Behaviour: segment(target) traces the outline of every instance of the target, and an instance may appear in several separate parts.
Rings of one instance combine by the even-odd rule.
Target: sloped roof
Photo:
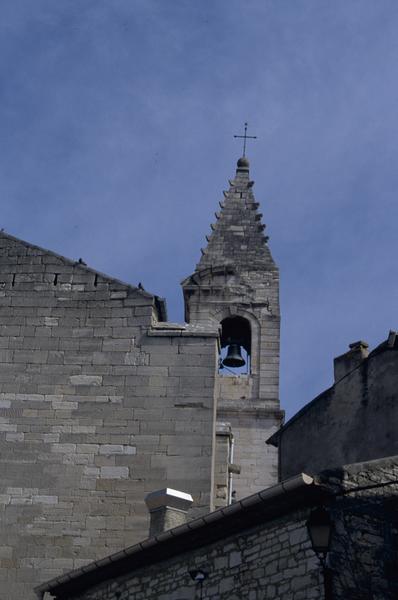
[[[102,582],[128,574],[133,575],[136,570],[213,543],[241,533],[245,530],[273,520],[297,510],[330,502],[335,497],[354,492],[387,487],[397,484],[393,469],[398,465],[398,456],[394,455],[369,461],[346,464],[336,468],[322,470],[315,475],[301,473],[230,505],[171,529],[117,553],[55,578],[35,588],[36,595],[41,599],[47,591],[58,600],[72,597]],[[379,471],[383,473],[383,480],[364,478],[363,483],[356,477],[367,471]]]
[[[68,598],[101,582],[129,573],[144,566],[155,563],[198,547],[204,546],[248,528],[273,519],[305,506],[312,506],[330,494],[328,486],[319,483],[307,474],[302,473],[235,503],[193,520],[103,559],[89,564],[83,567],[60,576],[36,588],[35,593],[42,599],[46,591],[57,599]]]

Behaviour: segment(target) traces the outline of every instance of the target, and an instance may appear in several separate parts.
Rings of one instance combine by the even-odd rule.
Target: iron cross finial
[[[234,135],[234,138],[242,138],[244,139],[243,148],[243,157],[245,157],[246,147],[246,140],[249,139],[257,139],[257,136],[251,136],[247,135],[247,130],[248,124],[246,121],[244,124],[244,135]]]

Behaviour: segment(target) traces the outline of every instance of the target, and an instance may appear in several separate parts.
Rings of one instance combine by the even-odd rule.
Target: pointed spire
[[[267,244],[268,237],[263,234],[265,227],[261,222],[262,215],[258,211],[259,204],[255,200],[252,189],[254,182],[250,180],[249,175],[250,164],[248,158],[244,156],[238,160],[235,178],[229,181],[230,185],[229,190],[224,192],[224,198],[220,205],[221,209],[217,214],[216,222],[211,225],[211,234],[206,237],[208,243],[197,266],[197,271],[210,267],[228,265],[239,270],[271,270],[276,268]]]

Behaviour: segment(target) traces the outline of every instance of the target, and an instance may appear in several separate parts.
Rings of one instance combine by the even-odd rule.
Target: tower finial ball
[[[248,161],[247,157],[241,157],[237,162],[237,166],[238,168],[249,169],[249,159]]]

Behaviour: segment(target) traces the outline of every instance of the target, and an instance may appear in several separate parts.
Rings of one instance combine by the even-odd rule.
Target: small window
[[[251,341],[251,330],[249,321],[243,317],[237,316],[233,316],[225,319],[221,322],[221,344],[220,367],[219,372],[224,375],[232,374],[234,375],[250,373]]]

